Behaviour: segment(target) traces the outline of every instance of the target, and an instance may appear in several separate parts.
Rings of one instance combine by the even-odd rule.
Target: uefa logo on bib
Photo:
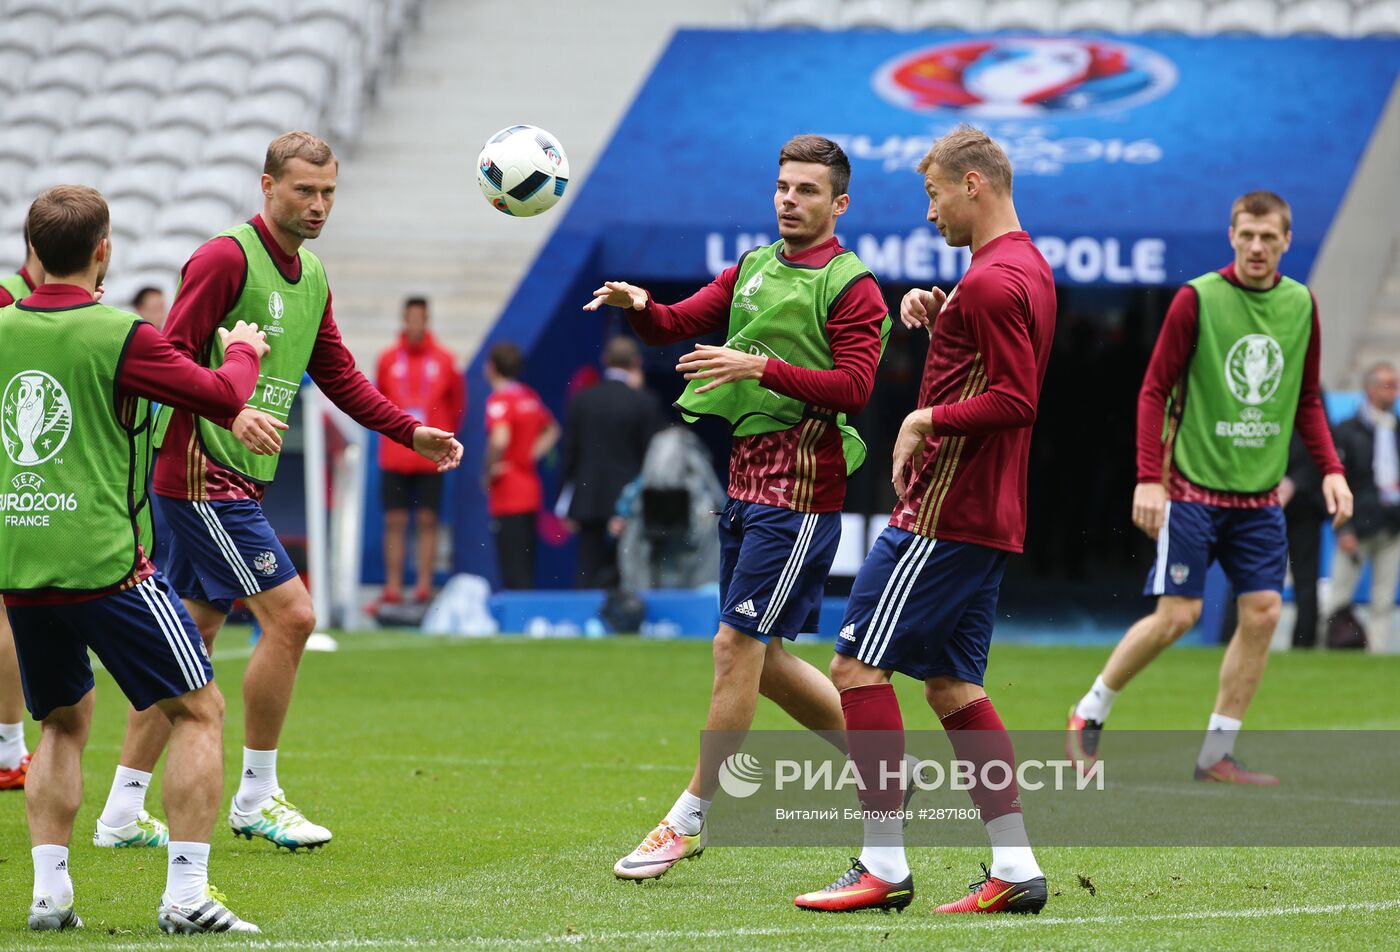
[[[740,296],[747,298],[752,296],[758,292],[762,285],[764,280],[762,272],[756,272],[745,284],[740,290]]]
[[[269,294],[268,301],[268,312],[272,322],[280,321],[284,313],[284,302],[280,292],[274,290]]]
[[[1239,339],[1231,348],[1227,355],[1224,368],[1227,385],[1235,397],[1245,404],[1254,405],[1263,403],[1272,397],[1280,385],[1284,369],[1284,356],[1281,346],[1270,336],[1263,334],[1250,334]]]
[[[1031,37],[988,37],[959,40],[917,49],[884,63],[872,78],[874,89],[881,97],[905,109],[921,112],[947,111],[971,118],[1045,118],[1119,111],[1159,98],[1177,84],[1177,68],[1163,55],[1140,46],[1097,38],[1072,36],[1039,36]]]
[[[72,413],[70,401],[65,389],[50,375],[38,369],[18,372],[8,382],[0,399],[0,432],[6,453],[14,464],[26,466],[39,465],[51,459],[62,450],[72,430]]]

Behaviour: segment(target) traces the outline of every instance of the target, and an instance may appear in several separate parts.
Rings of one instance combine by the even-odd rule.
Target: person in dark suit
[[[1372,578],[1367,635],[1367,645],[1373,652],[1389,651],[1391,622],[1400,572],[1400,445],[1400,419],[1394,410],[1400,391],[1400,376],[1389,362],[1379,362],[1368,368],[1363,379],[1365,398],[1355,416],[1337,425],[1334,439],[1356,499],[1353,519],[1338,529],[1328,610],[1329,616],[1352,601],[1362,566],[1371,562]]]
[[[1291,642],[1293,648],[1315,648],[1318,629],[1318,588],[1322,524],[1328,517],[1321,489],[1321,473],[1311,458],[1299,434],[1295,429],[1290,446],[1288,465],[1285,476],[1279,487],[1280,500],[1284,507],[1289,553],[1289,565],[1293,580],[1296,616]]]
[[[579,393],[571,402],[566,419],[562,457],[562,479],[568,493],[566,517],[575,526],[580,541],[575,585],[579,588],[614,588],[619,582],[615,541],[608,530],[621,490],[639,474],[647,446],[665,420],[656,397],[644,388],[639,348],[631,337],[617,336],[605,346],[603,378],[599,384]]]

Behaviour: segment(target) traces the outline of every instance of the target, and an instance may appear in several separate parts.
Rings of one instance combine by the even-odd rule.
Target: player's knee
[[[1161,623],[1158,628],[1160,637],[1169,643],[1175,641],[1195,625],[1201,612],[1201,605],[1197,600],[1175,601],[1159,605],[1158,614]]]
[[[91,709],[80,702],[78,704],[54,709],[41,720],[41,730],[46,733],[51,733],[65,740],[74,740],[80,743],[86,740],[90,721]]]
[[[298,603],[280,615],[278,619],[278,626],[289,636],[294,640],[304,642],[315,629],[316,621],[314,609],[309,599]]]
[[[712,650],[716,676],[721,677],[740,669],[753,657],[755,647],[761,647],[752,637],[741,632],[722,626],[712,642]]]
[[[1239,620],[1242,631],[1248,634],[1267,638],[1271,636],[1278,624],[1281,614],[1281,599],[1276,598],[1240,605],[1239,610]]]
[[[878,683],[884,679],[881,672],[852,657],[837,653],[833,655],[829,670],[831,680],[839,692],[864,685]]]
[[[943,675],[929,678],[924,681],[925,698],[930,707],[940,719],[973,703],[988,698],[982,685],[954,676]]]
[[[223,695],[215,683],[210,682],[197,689],[159,703],[172,722],[183,721],[192,722],[221,731],[225,713],[225,705]]]

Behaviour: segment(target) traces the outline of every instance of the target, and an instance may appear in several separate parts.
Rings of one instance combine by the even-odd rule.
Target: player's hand
[[[926,407],[909,413],[901,425],[893,450],[892,483],[897,494],[902,498],[908,487],[908,476],[918,472],[922,466],[927,439],[932,433],[932,411]]]
[[[460,464],[463,454],[463,447],[450,432],[427,426],[418,426],[413,433],[413,449],[420,455],[434,462],[439,473],[456,468]]]
[[[289,429],[288,424],[262,411],[246,406],[233,421],[229,431],[249,450],[256,455],[275,455],[280,452],[282,441],[280,432]]]
[[[1354,558],[1357,554],[1359,547],[1357,537],[1351,532],[1339,533],[1336,540],[1338,549],[1345,554]]]
[[[270,349],[263,332],[259,330],[256,323],[249,323],[239,320],[232,330],[220,327],[219,334],[221,343],[225,351],[231,345],[235,343],[244,343],[253,347],[259,359],[267,355]]]
[[[909,329],[930,326],[933,319],[941,310],[947,299],[946,292],[935,287],[927,290],[916,288],[908,292],[902,300],[900,310],[900,321]]]
[[[1159,482],[1143,482],[1136,485],[1133,499],[1132,518],[1134,524],[1152,539],[1156,540],[1163,526],[1167,497],[1165,486]]]
[[[1353,495],[1344,475],[1336,473],[1323,477],[1322,490],[1328,514],[1333,516],[1332,524],[1334,529],[1339,527],[1353,516]]]
[[[676,369],[688,381],[702,379],[709,381],[696,389],[696,393],[705,393],[727,383],[751,379],[757,380],[761,378],[768,362],[767,356],[753,354],[727,347],[708,345],[696,345],[694,349],[680,358]]]
[[[1286,476],[1280,482],[1277,489],[1281,507],[1287,507],[1296,494],[1296,483],[1290,478]]]
[[[643,289],[624,282],[608,281],[594,292],[593,300],[583,306],[584,311],[596,311],[604,304],[615,307],[642,310],[646,308],[647,294]]]

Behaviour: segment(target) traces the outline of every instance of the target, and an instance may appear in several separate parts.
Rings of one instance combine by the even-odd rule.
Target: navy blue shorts
[[[802,513],[787,509],[729,499],[719,520],[721,622],[765,642],[773,635],[791,639],[803,631],[814,631],[826,580],[839,543],[841,526],[840,513]]]
[[[1195,598],[1203,598],[1207,569],[1212,561],[1218,560],[1237,595],[1263,591],[1282,592],[1286,574],[1288,549],[1285,520],[1280,506],[1252,509],[1228,508],[1188,502],[1168,501],[1163,528],[1158,537],[1155,563],[1148,573],[1144,594],[1155,596],[1168,595]]]
[[[41,720],[55,709],[76,704],[95,684],[87,649],[94,652],[136,709],[142,710],[163,699],[179,696],[210,682],[214,674],[199,631],[168,581],[158,572],[131,589],[82,602],[62,605],[8,607],[26,705],[35,720]]]
[[[259,503],[249,500],[198,502],[159,497],[160,510],[171,536],[168,566],[162,566],[180,597],[206,602],[227,614],[235,600],[275,588],[297,575],[296,569],[267,520]]]
[[[930,539],[890,526],[879,536],[856,577],[836,641],[835,651],[885,671],[896,671],[919,680],[946,675],[979,685],[983,683],[1006,552],[979,545]]]

